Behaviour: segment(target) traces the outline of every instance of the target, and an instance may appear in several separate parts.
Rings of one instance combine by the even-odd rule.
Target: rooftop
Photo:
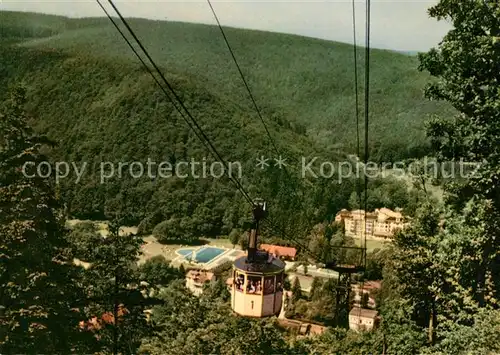
[[[247,263],[247,256],[243,256],[235,260],[234,264],[235,268],[247,272],[251,272],[269,274],[281,271],[284,271],[285,267],[285,263],[279,259],[273,257],[268,263],[268,260],[259,261],[252,263]],[[267,253],[259,252],[260,256]]]
[[[356,307],[353,307],[348,315],[353,316],[365,318],[369,318],[374,319],[378,314],[379,313],[375,310],[368,309]]]
[[[194,281],[199,283],[203,283],[212,280],[212,279],[214,275],[212,272],[210,272],[203,270],[189,270],[186,275],[186,278],[191,279]]]
[[[104,324],[115,324],[114,318],[114,314],[111,312],[104,312],[99,319],[96,315],[87,321],[81,321],[79,325],[81,329],[98,330],[102,328]],[[123,306],[124,305],[120,303],[117,314],[119,318],[129,313],[128,309]]]
[[[344,209],[337,213],[336,218],[338,219],[342,217],[346,217],[350,216],[354,218],[362,218],[366,215],[367,218],[375,218],[380,221],[384,221],[388,219],[403,219],[402,213],[398,211],[393,211],[387,208],[374,209],[376,210],[373,212],[366,212],[363,210],[357,209],[359,210],[348,211]]]
[[[285,256],[294,258],[295,257],[297,252],[295,248],[291,247],[286,247],[275,245],[265,244],[261,244],[259,248],[269,253],[274,254],[277,256]]]
[[[361,288],[362,285],[363,289],[363,290],[372,291],[372,290],[381,289],[382,285],[382,282],[380,281],[364,281],[366,282],[362,283],[353,284],[353,289],[357,289]]]

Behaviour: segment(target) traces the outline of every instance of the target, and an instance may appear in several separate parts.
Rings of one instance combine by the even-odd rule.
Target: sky
[[[299,1],[239,0],[211,0],[213,5],[222,24],[228,26],[277,32],[290,33],[342,42],[353,43],[352,0],[303,0]],[[451,27],[448,23],[429,18],[426,11],[438,0],[371,0],[371,22],[370,41],[372,47],[404,51],[425,51],[437,45],[444,35]],[[138,17],[161,20],[181,21],[212,24],[216,23],[206,0],[154,0],[144,1],[114,0],[115,4],[125,17]],[[59,1],[49,0],[28,1],[24,0],[0,0],[0,10],[40,12],[75,17],[86,17],[105,16],[95,0],[63,0]],[[358,44],[365,44],[365,0],[355,0],[356,34]],[[106,0],[101,0],[107,8],[111,9]]]

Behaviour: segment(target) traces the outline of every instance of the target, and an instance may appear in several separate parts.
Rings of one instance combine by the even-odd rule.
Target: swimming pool
[[[179,254],[183,256],[187,256],[191,254],[192,254],[192,253],[194,249],[178,249],[176,252]]]
[[[194,252],[194,261],[201,263],[207,263],[218,256],[225,252],[225,249],[213,247],[202,247],[194,250],[192,249],[178,249],[176,252],[181,255],[187,260],[193,260],[193,250]]]

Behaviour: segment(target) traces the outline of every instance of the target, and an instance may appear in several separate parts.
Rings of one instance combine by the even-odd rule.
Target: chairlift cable
[[[231,46],[217,14],[216,11],[211,2],[211,0],[206,0],[209,6],[219,29],[221,34],[230,54],[233,61],[242,80],[251,101],[257,114],[260,119],[271,144],[274,150],[281,160],[282,155],[275,142],[272,136],[264,119],[260,109],[256,101],[251,89],[239,64],[235,54]],[[293,191],[296,198],[300,199],[299,193],[298,193],[295,181],[292,178],[286,166],[282,165],[288,180],[292,185]],[[291,236],[286,236],[286,239],[294,240]]]
[[[108,1],[118,15],[120,19],[134,39],[155,69],[160,76],[165,85],[168,87],[174,97],[178,102],[192,122],[198,129],[200,134],[205,140],[211,149],[210,151],[214,156],[217,159],[227,168],[227,164],[215,148],[211,142],[182,101],[171,85],[165,77],[144,46],[126,20],[116,6],[112,0],[108,0]],[[229,176],[230,180],[232,180],[237,186],[237,187],[247,200],[251,206],[255,205],[253,201],[239,181]],[[181,112],[179,108],[175,106],[178,111]]]
[[[263,125],[267,135],[277,155],[281,157],[281,153],[278,148],[271,134],[259,108],[257,104],[254,96],[239,64],[219,19],[215,10],[210,0],[206,0],[217,23],[219,29],[226,45],[228,49],[245,87],[247,91],[257,114],[261,121]],[[291,179],[289,173],[284,165],[284,169],[288,177],[290,181]]]
[[[355,102],[355,109],[356,131],[356,155],[358,160],[356,160],[356,171],[358,171],[359,160],[360,156],[360,133],[359,110],[359,101],[358,78],[358,61],[357,44],[356,21],[356,11],[355,4],[356,0],[352,0],[352,11],[353,33],[353,47],[354,69],[354,80]],[[362,203],[361,182],[359,177],[356,177],[356,184],[357,194],[359,205],[359,209],[362,209]]]
[[[170,96],[155,75],[136,50],[126,36],[101,3],[100,0],[96,0],[107,16],[135,54],[161,89],[162,91],[172,103],[181,116],[195,133],[212,155],[227,168],[227,164],[215,148],[201,128],[168,81],[158,67],[125,19],[115,5],[112,0],[108,0],[120,19],[139,46],[166,86],[167,86],[178,103],[185,112],[184,114],[180,108]],[[238,180],[234,179],[232,176],[228,176],[230,180],[234,182],[237,188],[251,206],[254,206],[254,202]],[[191,123],[186,117],[185,114],[191,119]],[[196,131],[195,127],[200,131]]]
[[[96,0],[101,7],[111,22],[121,35],[145,68],[153,78],[162,91],[173,104],[182,117],[197,136],[204,144],[211,153],[214,154],[210,149],[205,140],[204,140],[185,116],[185,115],[179,108],[149,67],[142,58],[138,52],[133,46],[126,36],[113,19],[108,12],[103,6],[99,0]],[[256,206],[253,201],[242,187],[240,188],[241,184],[236,180],[230,179],[236,184],[238,189],[252,206]],[[307,252],[312,255],[312,254],[308,248],[302,245],[297,241],[295,240],[296,243]],[[125,20],[114,5],[113,7],[122,20],[122,21],[126,21]],[[143,46],[141,46],[140,41],[138,43],[141,48],[146,55],[148,55]],[[148,58],[151,63],[155,66],[154,62],[150,56]],[[124,22],[130,33],[131,28]],[[166,80],[160,72],[159,73],[161,77],[162,76],[165,82]],[[134,38],[137,43],[138,39],[135,35]],[[186,108],[185,110],[189,115],[189,112]],[[114,4],[109,0],[112,5]],[[156,66],[157,71],[158,73],[158,69]],[[179,100],[181,103],[183,102]]]
[[[367,246],[366,242],[367,238],[367,204],[368,182],[368,175],[366,169],[369,157],[369,149],[368,145],[369,139],[369,113],[370,93],[369,89],[370,79],[370,17],[371,5],[370,0],[366,0],[365,48],[365,88],[364,103],[365,107],[364,111],[365,115],[364,149],[364,205],[364,229],[363,252],[363,273],[366,273],[366,262]],[[361,316],[362,303],[364,292],[364,276],[362,277],[360,291],[360,303],[359,305],[358,320]]]
[[[368,175],[366,171],[366,166],[368,165],[369,153],[369,118],[370,96],[370,27],[370,22],[371,0],[366,0],[366,32],[365,59],[365,122],[364,163],[365,174],[364,181],[365,188],[364,201],[365,214],[366,214],[367,206],[368,180]],[[364,257],[364,264],[366,268],[366,216],[365,221],[364,246],[365,250]]]

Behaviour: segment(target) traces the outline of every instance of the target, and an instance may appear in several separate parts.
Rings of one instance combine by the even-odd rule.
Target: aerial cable
[[[355,105],[356,127],[356,136],[357,146],[356,150],[358,158],[360,154],[360,142],[359,121],[359,102],[358,95],[359,97],[358,90],[358,72],[357,49],[357,45],[356,22],[356,18],[355,1],[357,0],[352,0],[352,10],[353,32],[353,39],[354,69],[355,93]]]
[[[139,39],[126,20],[122,15],[112,0],[108,0],[108,1],[115,11],[134,39],[162,79],[162,80],[169,89],[175,98],[191,120],[194,125],[198,128],[199,132],[211,148],[210,152],[227,168],[228,168],[227,164],[215,148],[203,131],[175,91],[163,74]],[[229,178],[237,185],[237,187],[251,205],[251,207],[255,205],[253,201],[243,187],[239,181],[235,179],[230,176]],[[179,108],[174,105],[177,110],[181,112]]]
[[[242,70],[231,46],[217,14],[210,0],[206,0],[209,6],[219,29],[230,54],[235,65],[246,89],[248,93],[249,97],[262,124],[264,128],[274,150],[281,160],[281,153],[276,144],[272,136],[264,119],[260,109],[258,105]],[[296,198],[299,198],[299,194],[298,194],[295,181],[293,181],[291,176],[286,166],[284,164],[283,168],[288,179],[292,184],[294,194]],[[288,239],[292,239],[289,236]]]
[[[245,77],[237,60],[230,44],[224,31],[214,8],[210,0],[206,0],[213,14],[226,45],[229,51],[246,89],[252,102],[257,114],[259,117],[272,144],[274,149],[279,156],[280,152],[275,143],[265,122],[263,117]]]
[[[107,16],[135,54],[161,89],[162,91],[172,103],[181,116],[214,157],[220,161],[227,168],[227,163],[222,158],[189,111],[185,106],[170,84],[159,69],[158,67],[142,44],[114,4],[111,0],[108,1],[114,9],[132,36],[162,79],[165,84],[170,90],[179,104],[184,110],[193,123],[192,125],[182,111],[176,104],[174,100],[168,94],[163,86],[156,77],[151,70],[138,53],[122,31],[102,5],[100,0],[96,0]],[[234,182],[237,188],[243,195],[249,204],[254,206],[254,202],[245,190],[239,181],[230,176],[229,179]],[[193,127],[193,124],[198,128],[199,132]]]
[[[365,94],[364,98],[365,108],[364,147],[364,187],[365,191],[364,198],[364,204],[365,214],[366,214],[367,206],[368,180],[367,168],[369,156],[369,117],[370,95],[370,25],[370,20],[371,2],[370,0],[366,0],[366,29],[365,42],[366,40],[365,49]],[[365,222],[364,245],[365,249],[364,258],[364,263],[366,267],[366,215],[365,216]]]
[[[360,133],[359,110],[359,101],[358,78],[357,37],[356,30],[356,16],[355,1],[357,0],[352,0],[352,11],[353,33],[353,45],[354,67],[354,78],[355,100],[355,109],[356,131],[356,154],[357,158],[356,163],[356,171],[359,171],[358,168],[360,156]],[[356,186],[359,204],[359,209],[362,210],[362,203],[361,182],[359,177],[357,177],[356,182]]]
[[[300,247],[302,251],[308,254],[314,259],[316,260],[320,260],[321,256],[314,253],[304,244],[296,238],[295,237],[287,236],[288,237],[286,238],[295,243],[296,246]],[[281,229],[275,224],[273,219],[266,218],[268,219],[264,220],[269,225],[272,227],[272,231],[275,231]],[[264,224],[264,227],[266,227],[266,224]],[[287,233],[283,233],[281,234],[285,234]]]
[[[366,271],[366,262],[367,246],[366,242],[367,228],[367,204],[368,182],[367,166],[369,157],[369,148],[368,144],[369,140],[369,111],[370,97],[369,93],[370,75],[370,14],[371,8],[370,0],[366,0],[366,4],[365,51],[365,71],[364,114],[364,134],[364,178],[364,227],[363,254],[363,258],[364,274]],[[364,276],[361,281],[360,294],[360,303],[358,315],[358,319],[360,319],[361,315],[362,302],[364,294]]]

